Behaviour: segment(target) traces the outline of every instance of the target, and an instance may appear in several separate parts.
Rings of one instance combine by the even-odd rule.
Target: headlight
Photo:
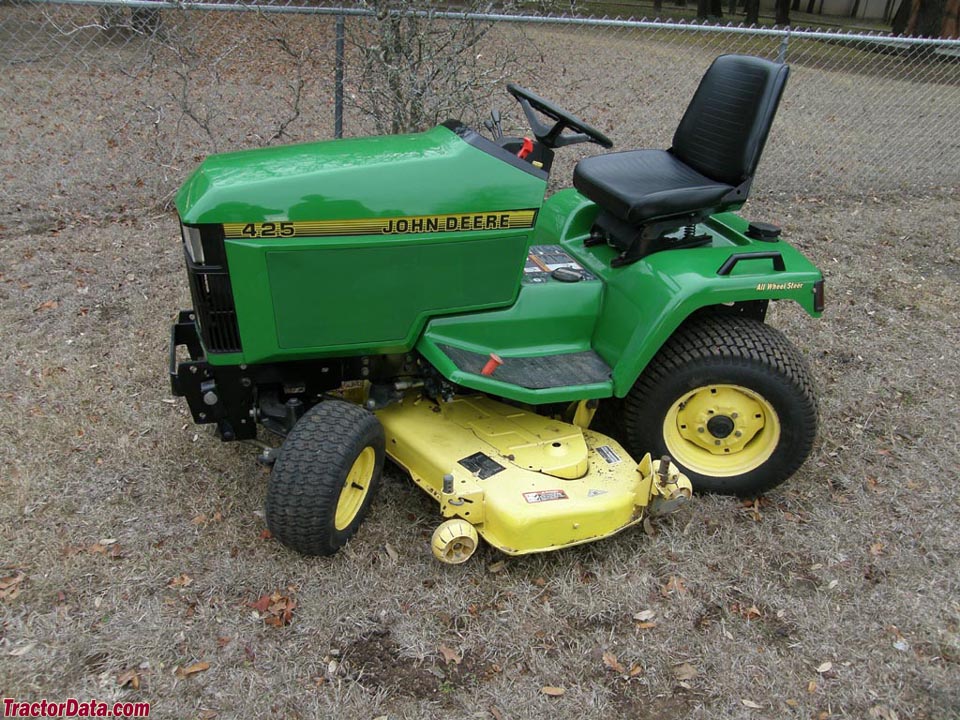
[[[205,260],[200,230],[199,228],[181,224],[181,230],[186,249],[192,261],[197,264],[203,264]]]

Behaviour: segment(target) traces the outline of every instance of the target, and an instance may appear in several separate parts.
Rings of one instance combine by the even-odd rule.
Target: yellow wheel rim
[[[354,521],[370,490],[376,459],[374,448],[367,446],[360,454],[354,462],[346,478],[340,494],[335,513],[335,526],[338,531],[345,530]]]
[[[666,415],[663,425],[663,435],[666,447],[673,459],[690,471],[706,476],[725,477],[740,475],[758,468],[772,456],[780,440],[781,428],[779,419],[772,405],[758,393],[742,386],[723,384],[713,384],[696,388],[674,401]]]

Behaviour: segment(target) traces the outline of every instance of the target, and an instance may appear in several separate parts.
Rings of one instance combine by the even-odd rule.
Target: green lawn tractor
[[[332,555],[358,530],[378,487],[386,456],[439,504],[442,521],[432,538],[437,558],[454,564],[470,557],[481,538],[511,556],[595,541],[674,507],[696,490],[754,495],[787,479],[806,460],[816,435],[817,409],[808,369],[797,350],[764,320],[770,300],[793,300],[815,317],[823,310],[823,275],[781,237],[776,226],[739,217],[788,75],[787,66],[748,56],[726,55],[714,60],[684,114],[669,150],[638,150],[590,156],[577,164],[571,187],[544,198],[555,149],[584,141],[612,147],[604,133],[524,88],[507,85],[530,123],[533,139],[505,136],[498,122],[487,123],[492,140],[453,120],[419,134],[329,141],[209,156],[176,196],[194,309],[180,312],[172,330],[170,370],[173,393],[185,397],[196,423],[214,423],[222,440],[256,440],[259,426],[285,439],[277,451],[263,445],[263,459],[274,461],[265,504],[268,527],[283,544],[306,555]]]

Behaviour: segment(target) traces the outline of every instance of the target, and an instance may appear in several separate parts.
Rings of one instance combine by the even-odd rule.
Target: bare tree
[[[492,22],[471,18],[470,13],[490,9],[477,3],[468,3],[461,14],[438,16],[412,0],[363,0],[357,4],[371,11],[370,15],[350,18],[347,27],[347,40],[350,46],[346,59],[345,78],[345,104],[371,120],[376,132],[392,134],[422,130],[449,118],[478,117],[492,95],[501,91],[503,82],[517,63],[517,45],[492,36]]]

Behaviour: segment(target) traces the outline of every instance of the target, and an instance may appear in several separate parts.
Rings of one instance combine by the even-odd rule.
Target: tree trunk
[[[913,0],[910,17],[906,27],[905,34],[913,36],[930,37],[936,37],[940,36],[945,16],[945,3],[941,0]]]
[[[960,38],[960,0],[947,0],[943,15],[940,37],[945,38]]]
[[[697,20],[703,20],[707,19],[709,12],[709,6],[710,0],[697,0]]]
[[[904,35],[910,16],[912,4],[912,0],[902,0],[894,16],[892,23],[892,31],[894,35]]]
[[[789,17],[791,0],[776,0],[775,17],[775,24],[778,26],[787,26],[791,23]]]
[[[723,16],[722,0],[710,0],[710,15],[717,19],[721,19]]]
[[[737,11],[737,0],[729,0],[728,7],[728,13],[731,18],[735,18]]]
[[[806,13],[810,14],[814,14],[815,8],[816,0],[809,0],[807,5],[806,12]]]
[[[745,12],[745,24],[750,25],[757,25],[759,22],[759,0],[745,0],[744,6]]]
[[[653,7],[655,11],[659,13],[662,9],[662,0],[654,0]]]

